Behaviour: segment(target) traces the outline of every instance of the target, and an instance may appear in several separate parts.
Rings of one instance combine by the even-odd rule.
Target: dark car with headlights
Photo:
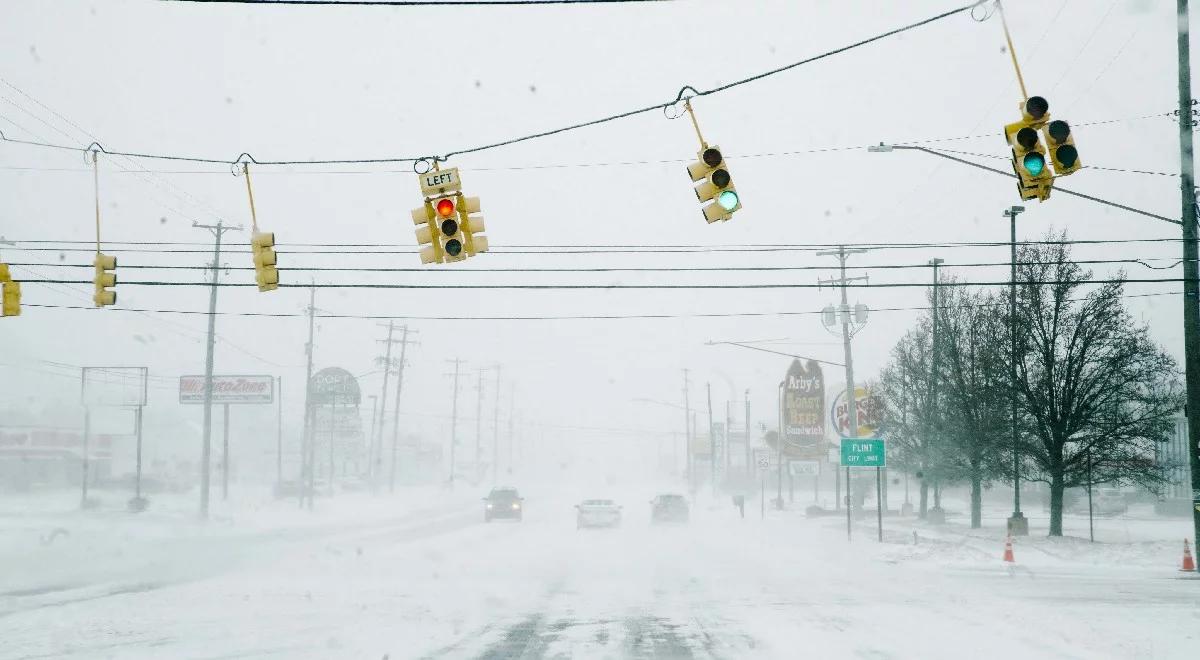
[[[497,487],[492,489],[487,497],[483,498],[485,505],[485,522],[489,522],[494,519],[505,518],[521,521],[523,517],[523,499],[515,488],[507,487]]]

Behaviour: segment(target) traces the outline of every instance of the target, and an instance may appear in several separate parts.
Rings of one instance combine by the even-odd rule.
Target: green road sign
[[[841,466],[846,467],[886,467],[884,440],[878,439],[841,438]]]

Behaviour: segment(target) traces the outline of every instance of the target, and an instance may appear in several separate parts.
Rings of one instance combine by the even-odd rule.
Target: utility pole
[[[847,284],[859,280],[867,281],[869,276],[846,277],[846,263],[849,255],[863,253],[866,249],[847,249],[843,244],[835,251],[818,251],[817,256],[836,256],[839,261],[840,277],[819,281],[823,284],[835,284],[841,287],[841,304],[837,314],[841,317],[841,332],[843,340],[845,362],[846,396],[848,428],[848,437],[856,438],[858,434],[857,404],[856,399],[851,346],[851,337],[864,326],[852,329],[851,311],[848,303]],[[849,540],[851,532],[852,491],[849,468],[846,467],[847,536]]]
[[[499,438],[499,412],[500,390],[500,379],[501,365],[496,365],[495,369],[496,373],[496,381],[494,405],[493,428],[492,478],[493,486],[497,485],[497,478],[499,458],[498,446]]]
[[[731,403],[728,399],[725,406],[726,418],[725,427],[723,437],[723,450],[725,477],[728,481],[731,470],[731,443],[732,428]]]
[[[1009,372],[1010,382],[1009,394],[1010,402],[1010,423],[1011,443],[1013,454],[1013,472],[1014,506],[1012,515],[1008,520],[1008,534],[1015,536],[1028,536],[1028,519],[1024,517],[1020,507],[1020,454],[1018,444],[1017,390],[1017,370],[1016,366],[1017,354],[1016,287],[1016,226],[1017,216],[1025,210],[1023,206],[1013,206],[1002,214],[1010,219],[1010,291],[1009,320],[1010,346],[1010,368]]]
[[[203,225],[193,221],[193,227],[209,230],[214,236],[214,254],[211,266],[211,275],[206,352],[202,452],[202,462],[200,515],[202,519],[208,518],[210,491],[212,404],[213,384],[212,380],[214,359],[216,310],[220,268],[220,253],[223,234],[229,231],[242,231],[242,226],[226,226],[221,220],[215,225]]]
[[[689,396],[689,381],[688,376],[689,370],[685,368],[683,371],[684,381],[683,385],[684,407],[685,413],[686,455],[685,459],[687,476],[689,488],[689,492],[694,495],[696,488],[692,441],[694,428],[693,427]]]
[[[707,402],[709,429],[708,433],[710,448],[710,468],[711,490],[712,495],[715,499],[716,493],[716,436],[714,427],[711,396],[711,383],[706,383]]]
[[[400,399],[402,391],[404,369],[406,365],[406,353],[407,345],[418,342],[410,342],[407,335],[411,332],[416,334],[417,330],[412,330],[406,325],[402,326],[401,353],[397,371],[397,379],[393,412],[393,430],[390,457],[389,482],[389,493],[393,493],[395,489],[396,478]],[[382,438],[382,431],[380,437]]]
[[[386,344],[385,354],[382,358],[384,369],[380,399],[380,405],[379,417],[376,434],[372,439],[370,446],[370,473],[372,477],[372,488],[377,490],[381,468],[381,451],[388,382],[392,364],[391,359],[391,354],[393,342],[394,322],[390,319],[387,324],[387,340],[376,340]],[[381,358],[377,357],[376,361],[377,365]]]
[[[450,447],[450,466],[449,483],[452,490],[454,485],[456,464],[455,466],[457,440],[456,436],[457,414],[457,399],[459,387],[459,383],[460,367],[463,361],[457,358],[451,361],[447,359],[447,362],[453,362],[455,369],[453,374],[454,382],[454,390],[452,408],[452,417]]]
[[[751,483],[750,479],[753,473],[751,450],[751,433],[750,410],[749,389],[746,389],[744,396],[745,415],[744,422],[745,434],[744,438],[745,460],[745,466],[747,483]]]
[[[939,332],[940,304],[940,292],[939,267],[945,259],[935,258],[928,262],[933,268],[932,302],[933,312],[931,358],[931,369],[929,395],[930,399],[930,417],[932,424],[930,441],[937,446],[941,438],[940,433],[941,429],[939,403],[940,355]],[[933,509],[936,521],[944,522],[944,513],[940,506],[940,482],[935,478],[935,504]]]
[[[374,443],[374,439],[376,436],[376,432],[378,408],[378,395],[368,395],[367,397],[372,403],[372,409],[370,433],[369,437],[372,445]],[[368,471],[370,474],[370,464],[374,458],[368,454]]]
[[[282,378],[280,375],[277,379],[277,393],[276,391],[277,400],[277,484],[282,483],[282,448],[283,440],[282,417],[283,394],[282,393]]]
[[[511,475],[513,469],[514,439],[515,386],[510,393],[510,409],[508,419],[508,471]]]
[[[305,394],[304,405],[304,422],[302,434],[300,487],[298,488],[300,495],[300,507],[304,508],[306,496],[309,510],[313,509],[313,458],[312,449],[313,443],[311,423],[312,412],[311,391],[313,364],[315,316],[315,286],[310,286],[310,300],[306,311],[309,317],[308,340],[305,346],[306,360]]]
[[[1190,37],[1188,0],[1177,0],[1178,30],[1178,82],[1180,134],[1182,222],[1184,287],[1183,307],[1186,397],[1185,414],[1187,418],[1187,427],[1193,510],[1193,548],[1200,544],[1200,284],[1198,277],[1197,217],[1193,144],[1192,99],[1190,75]]]
[[[480,367],[477,371],[477,384],[476,435],[474,466],[475,473],[477,479],[481,476],[480,465],[482,458],[482,411],[484,378],[483,380],[484,369]]]

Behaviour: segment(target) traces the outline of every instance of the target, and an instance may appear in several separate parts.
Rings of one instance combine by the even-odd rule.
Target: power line
[[[352,289],[447,290],[696,290],[803,289],[822,288],[823,284],[782,283],[700,284],[446,284],[380,283],[361,282],[348,283],[313,283],[278,284],[280,288]],[[145,280],[147,281],[121,281],[120,286],[159,287],[210,287],[215,285],[211,282]],[[1183,283],[1184,278],[1119,278],[1115,279],[1089,280],[1081,283],[1092,284],[1161,283]],[[928,282],[863,282],[846,285],[855,288],[928,288]],[[962,281],[941,283],[941,287],[1008,286],[1009,280],[972,282]],[[38,280],[24,280],[22,284],[90,284],[91,280],[42,279]],[[1072,283],[1064,280],[1030,280],[1020,282],[1026,285],[1054,285]],[[258,286],[253,282],[219,282],[214,286],[241,288]]]
[[[662,111],[674,106],[689,98],[707,96],[769,77],[900,34],[969,10],[979,3],[973,3],[929,17],[805,59],[706,90],[698,90],[686,84],[672,100],[583,122],[478,146],[451,151],[440,156],[434,155],[374,158],[291,160],[260,160],[245,151],[233,160],[143,152],[132,152],[109,150],[95,141],[84,149],[42,142],[11,139],[0,133],[0,140],[48,148],[99,153],[136,158],[228,165],[246,162],[262,165],[376,164],[410,162],[414,163],[444,161],[454,156],[481,152],[614,121],[653,111]],[[447,2],[471,2],[474,0],[437,0]],[[310,0],[310,4],[323,3],[327,0]],[[228,0],[236,3],[245,0]],[[300,3],[306,0],[289,0]]]
[[[423,321],[549,321],[572,320],[652,320],[698,318],[786,317],[793,316],[814,316],[824,313],[819,311],[726,312],[679,314],[616,314],[594,315],[536,315],[514,316],[509,315],[483,316],[374,315],[321,313],[320,319]],[[254,317],[261,318],[292,318],[307,317],[306,313],[234,312],[215,312],[220,316]],[[111,307],[106,311],[192,315],[208,315],[206,311],[171,309],[138,309]],[[23,307],[46,309],[78,310],[98,312],[96,307],[29,304]],[[927,311],[933,308],[927,306],[872,308],[870,313],[893,312]],[[1122,295],[1121,299],[1130,299],[1180,295],[1181,291],[1160,292]],[[1003,305],[1008,303],[972,304],[971,307]]]
[[[493,6],[600,4],[641,3],[658,2],[670,2],[675,0],[159,0],[165,2],[204,4],[244,4],[259,5],[366,6],[420,7],[425,6]]]
[[[294,272],[414,273],[445,275],[455,275],[475,273],[626,273],[701,272],[781,272],[819,270],[836,270],[839,266],[827,265],[804,265],[800,266],[705,266],[683,267],[597,267],[593,268],[571,267],[536,267],[437,269],[410,267],[291,266],[283,270]],[[1057,265],[1069,264],[1090,265],[1108,265],[1117,264],[1138,265],[1152,269],[1167,269],[1180,265],[1183,260],[1172,257],[1154,257],[1132,258],[1128,257],[1119,259],[1097,259],[1048,262],[1017,262],[1017,266],[1038,264]],[[211,271],[211,265],[159,265],[122,263],[120,269]],[[879,269],[884,270],[929,269],[929,263],[848,265],[846,269]],[[74,268],[92,269],[94,264],[82,263],[69,264],[8,262],[13,267]],[[942,267],[966,268],[1011,266],[1011,261],[984,262],[943,263]],[[224,271],[256,271],[254,267],[227,267]],[[1168,266],[1154,266],[1149,261],[1172,261]]]
[[[679,244],[620,244],[568,245],[534,244],[491,247],[488,254],[601,254],[726,253],[797,252],[826,250],[836,246],[819,243],[780,243],[776,244],[729,244],[719,245]],[[392,243],[277,243],[278,252],[289,254],[337,255],[344,254],[383,255],[415,254],[418,248]],[[115,253],[209,254],[208,249],[177,249],[177,247],[201,246],[194,242],[105,241],[106,248]],[[1009,242],[985,241],[941,242],[871,243],[846,243],[847,247],[861,247],[874,250],[887,250],[1009,247]],[[1150,243],[1177,243],[1182,240],[1177,237],[1157,238],[1034,240],[1018,241],[1020,246],[1049,245],[1116,245]],[[95,248],[73,247],[24,247],[19,244],[68,246],[73,245],[89,245],[89,240],[14,240],[15,246],[5,246],[10,251],[43,252],[93,252]],[[232,250],[228,253],[250,254],[249,250]],[[296,248],[358,248],[354,249],[285,249]],[[145,249],[146,246],[167,246],[167,248]],[[132,248],[116,247],[124,245],[137,246]]]

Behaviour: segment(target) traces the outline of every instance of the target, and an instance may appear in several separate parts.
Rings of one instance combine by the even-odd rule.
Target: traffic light
[[[703,203],[702,212],[707,222],[725,221],[732,217],[733,213],[741,209],[740,199],[733,183],[719,147],[704,146],[698,154],[699,160],[688,166],[688,171],[693,183],[700,183],[695,188],[697,198]]]
[[[436,263],[461,260],[488,249],[487,237],[480,235],[485,229],[483,216],[472,216],[480,211],[480,202],[478,197],[465,197],[460,193],[448,196],[427,200],[424,206],[411,211],[414,224],[421,225],[416,230],[417,241],[421,246],[421,263]]]
[[[435,225],[439,233],[439,241],[443,254],[443,261],[455,261],[465,259],[467,255],[463,254],[465,247],[465,237],[461,231],[459,215],[455,197],[445,197],[435,201],[433,205],[435,212]]]
[[[118,296],[115,291],[108,289],[115,286],[118,280],[114,271],[118,263],[115,257],[97,252],[94,262],[95,271],[94,288],[95,286],[94,302],[97,307],[115,305]]]
[[[420,256],[422,264],[433,263],[440,263],[442,259],[441,242],[434,240],[436,214],[431,200],[426,200],[423,206],[412,210],[411,214],[414,224],[419,226],[415,230],[418,243],[421,247]]]
[[[1043,129],[1056,176],[1066,176],[1072,174],[1080,168],[1079,157],[1070,127],[1066,121],[1055,120],[1049,122]]]
[[[20,315],[20,310],[21,288],[20,283],[12,280],[7,264],[0,263],[0,302],[0,316],[16,316]]]
[[[1004,130],[1006,139],[1012,149],[1012,165],[1019,180],[1018,188],[1022,200],[1037,198],[1043,201],[1049,197],[1052,184],[1052,173],[1047,164],[1046,153],[1037,129],[1044,125],[1048,118],[1048,104],[1043,97],[1033,96],[1023,105],[1023,120],[1005,126]]]
[[[458,200],[459,226],[465,238],[465,249],[469,257],[481,252],[486,252],[488,248],[488,237],[481,235],[485,230],[485,223],[482,215],[471,215],[480,213],[481,207],[479,197],[463,197],[460,192],[457,196]]]
[[[274,234],[269,232],[254,232],[251,238],[251,243],[254,265],[256,272],[256,282],[260,293],[277,289],[279,281],[279,274],[277,268],[277,254],[274,249],[275,241]]]

